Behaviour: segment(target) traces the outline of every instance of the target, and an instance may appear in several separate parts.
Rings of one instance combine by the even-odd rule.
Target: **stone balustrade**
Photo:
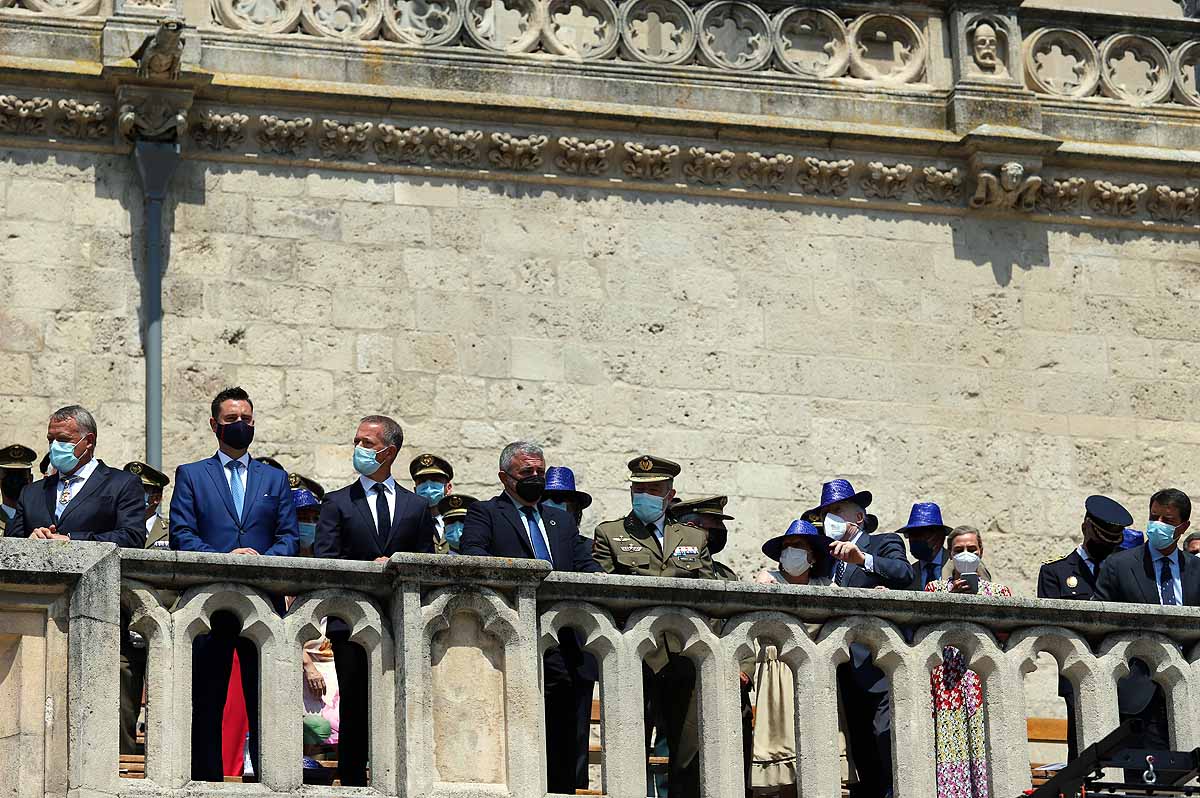
[[[837,795],[839,775],[834,671],[852,642],[866,644],[891,680],[897,798],[928,796],[935,792],[929,678],[945,644],[960,647],[982,679],[993,795],[1017,795],[1030,781],[1023,678],[1041,652],[1049,652],[1078,690],[1077,713],[1082,745],[1093,743],[1118,724],[1115,680],[1126,673],[1130,656],[1146,661],[1166,690],[1175,749],[1200,746],[1200,726],[1193,711],[1200,687],[1200,629],[1193,609],[986,598],[552,573],[534,561],[397,555],[386,566],[293,558],[234,559],[226,556],[117,550],[106,544],[66,544],[0,539],[0,663],[0,700],[17,742],[17,795],[191,795],[296,793],[301,787],[301,645],[319,634],[317,623],[329,613],[345,619],[368,654],[370,678],[372,788],[339,789],[338,794],[420,796],[543,796],[543,727],[538,655],[564,626],[575,629],[601,663],[603,792],[618,798],[641,798],[645,788],[641,662],[670,635],[697,664],[703,794],[708,798],[741,794],[741,744],[737,672],[757,640],[771,640],[796,674],[800,793],[811,796]],[[218,610],[235,613],[261,653],[262,783],[254,785],[188,785],[191,643]],[[146,780],[128,781],[117,778],[117,661],[122,603],[149,644]],[[273,610],[270,595],[298,596],[283,618]],[[329,788],[307,786],[304,794],[325,795]]]

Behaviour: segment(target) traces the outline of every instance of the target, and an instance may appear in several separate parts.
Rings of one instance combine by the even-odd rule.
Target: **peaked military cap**
[[[18,444],[11,444],[0,450],[0,468],[21,469],[31,469],[37,458],[36,452],[28,447]]]
[[[298,473],[293,472],[288,474],[289,485],[293,491],[298,490],[306,490],[316,498],[318,502],[323,500],[325,493],[324,488],[314,480]]]
[[[453,468],[445,459],[430,453],[423,453],[414,458],[411,462],[409,468],[410,474],[414,481],[418,481],[421,476],[441,476],[448,480],[453,480]]]
[[[158,489],[160,490],[166,487],[170,482],[169,476],[143,462],[137,461],[130,461],[122,468],[126,471],[136,476],[140,479],[144,486]]]
[[[724,520],[734,520],[734,517],[723,513],[728,501],[728,496],[712,496],[703,498],[681,501],[671,506],[671,513],[676,517],[689,514],[701,514]]]
[[[268,456],[254,458],[256,461],[286,472],[286,469],[275,459]]]
[[[680,474],[682,469],[680,465],[672,461],[649,454],[642,454],[629,461],[630,481],[635,483],[654,482],[671,480]]]
[[[1087,498],[1085,505],[1086,514],[1092,519],[1099,522],[1095,527],[1099,533],[1100,537],[1107,542],[1117,544],[1122,542],[1124,529],[1133,523],[1132,515],[1118,502],[1108,497],[1100,495],[1094,495]]]
[[[439,514],[446,520],[456,519],[465,516],[469,507],[478,501],[476,498],[463,494],[452,493],[445,496],[439,501],[436,507]]]

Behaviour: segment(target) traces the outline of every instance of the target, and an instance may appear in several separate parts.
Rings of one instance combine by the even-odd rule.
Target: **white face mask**
[[[807,550],[803,548],[795,547],[784,548],[781,554],[780,561],[780,566],[783,571],[793,576],[799,576],[808,571],[811,566]]]
[[[977,554],[970,552],[961,552],[953,556],[953,558],[957,572],[961,575],[977,573],[980,558]]]
[[[857,532],[857,525],[847,521],[834,513],[830,513],[825,516],[823,524],[823,528],[827,536],[835,540],[842,541],[847,539]]]

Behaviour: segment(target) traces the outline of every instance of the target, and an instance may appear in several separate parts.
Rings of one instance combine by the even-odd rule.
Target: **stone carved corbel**
[[[1039,210],[1050,212],[1061,212],[1078,210],[1080,201],[1087,183],[1086,179],[1075,177],[1062,180],[1053,179],[1044,182],[1039,192],[1036,205]]]
[[[324,157],[333,158],[356,159],[365,153],[369,135],[374,125],[368,122],[352,122],[344,123],[331,119],[324,119],[322,123],[322,131],[318,143]]]
[[[1174,222],[1183,221],[1194,214],[1200,206],[1200,188],[1190,186],[1179,190],[1167,185],[1159,185],[1154,188],[1154,192],[1147,205],[1147,209],[1151,216],[1159,221]]]
[[[431,130],[426,126],[416,126],[404,128],[389,124],[379,124],[378,135],[374,143],[374,148],[381,161],[392,163],[417,163],[428,151],[424,140]]]
[[[802,189],[808,193],[838,196],[845,194],[848,189],[850,173],[856,163],[852,160],[825,161],[815,157],[805,157],[804,167],[799,170],[798,182]]]
[[[723,184],[731,174],[735,156],[733,152],[726,150],[711,152],[702,147],[693,147],[688,150],[690,158],[683,166],[683,173],[689,181],[703,184],[716,185]]]
[[[19,135],[42,135],[46,133],[45,113],[52,108],[52,101],[46,98],[36,97],[29,99],[22,99],[14,95],[0,95],[0,132]]]
[[[72,99],[63,99],[58,102],[58,106],[64,117],[57,123],[56,128],[60,135],[70,138],[85,139],[100,139],[109,133],[107,121],[112,111],[111,107],[98,102],[89,104]]]
[[[185,42],[183,35],[186,26],[182,19],[159,19],[157,31],[146,38],[130,58],[138,64],[138,77],[144,80],[169,81],[179,81],[182,64]]]
[[[249,120],[247,115],[235,112],[223,114],[207,110],[194,119],[191,129],[192,136],[197,145],[215,151],[234,149],[245,140],[245,127]]]
[[[257,134],[257,141],[262,148],[269,152],[282,155],[297,155],[306,149],[308,132],[312,127],[314,121],[310,118],[284,119],[273,115],[261,115],[259,121],[261,126]]]
[[[533,135],[526,137],[517,137],[507,133],[492,133],[491,138],[493,146],[488,153],[488,158],[491,163],[499,168],[516,171],[531,171],[541,166],[543,162],[542,152],[549,140],[546,135]]]
[[[1137,212],[1141,199],[1148,189],[1148,185],[1141,183],[1131,183],[1121,186],[1105,180],[1094,180],[1092,186],[1093,190],[1088,206],[1094,211],[1103,215],[1121,217],[1131,217]]]
[[[193,94],[190,90],[163,89],[135,86],[120,86],[117,93],[118,105],[117,128],[125,140],[175,141],[184,136],[188,127],[187,116],[192,104]]]
[[[557,140],[562,153],[554,160],[558,168],[570,174],[598,176],[608,171],[609,162],[607,157],[615,145],[612,140],[596,139],[590,142],[581,140],[576,137],[561,137]]]
[[[913,167],[907,164],[899,163],[889,167],[879,161],[868,163],[868,174],[862,181],[862,188],[867,197],[890,199],[899,197],[907,191],[913,171]]]
[[[794,156],[783,153],[779,153],[769,156],[756,152],[751,152],[746,155],[746,160],[738,171],[739,177],[748,184],[763,190],[777,190],[784,184],[788,173],[794,162]]]
[[[478,161],[479,156],[478,147],[484,134],[477,130],[468,130],[457,132],[444,128],[433,128],[433,140],[429,147],[429,155],[434,162],[455,166],[474,166]]]
[[[976,175],[977,183],[976,191],[969,204],[973,208],[983,208],[999,210],[1016,210],[1028,212],[1034,209],[1043,181],[1041,177],[1034,175],[1027,175],[1025,166],[1015,161],[1010,161],[999,166],[994,172],[981,168]]]
[[[947,203],[955,201],[959,198],[964,177],[958,168],[953,168],[947,171],[940,170],[932,165],[923,169],[921,179],[916,183],[915,190],[916,194],[921,200],[938,203]]]
[[[677,145],[665,144],[653,148],[637,142],[625,142],[624,148],[628,156],[622,167],[625,174],[633,178],[648,180],[663,180],[669,177],[673,160],[678,156],[680,149]]]

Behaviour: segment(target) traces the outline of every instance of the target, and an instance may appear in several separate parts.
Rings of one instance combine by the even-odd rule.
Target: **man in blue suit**
[[[468,509],[460,542],[460,554],[517,558],[535,558],[549,562],[554,570],[595,573],[603,571],[592,557],[590,541],[580,536],[573,517],[561,509],[539,504],[546,486],[546,466],[542,448],[530,442],[513,442],[501,452],[499,477],[504,491],[492,499],[475,503]],[[594,684],[598,676],[595,658],[581,649],[573,630],[565,629],[559,635],[559,646],[548,650],[543,659],[547,746],[548,792],[573,795],[577,787],[577,765],[581,745],[586,752],[587,739],[578,734],[580,713],[590,713]]]
[[[170,512],[170,547],[177,550],[250,556],[266,555],[293,556],[298,550],[298,524],[286,473],[254,460],[247,453],[254,436],[253,404],[243,388],[225,388],[212,400],[210,426],[220,446],[215,456],[177,468]],[[229,613],[217,613],[212,620],[212,632],[197,637],[193,645],[192,712],[192,779],[222,782],[221,725],[234,651],[237,650],[250,725],[252,762],[258,767],[258,654],[252,642],[239,636],[241,623]]]
[[[396,552],[433,553],[435,526],[428,500],[397,484],[391,471],[404,440],[402,426],[385,415],[364,416],[355,433],[352,465],[361,476],[351,484],[326,495],[321,508],[314,549],[315,556],[385,563]],[[326,634],[331,643],[340,693],[338,770],[342,786],[367,786],[368,712],[369,689],[366,652],[350,640],[350,627],[341,619],[329,617]]]

